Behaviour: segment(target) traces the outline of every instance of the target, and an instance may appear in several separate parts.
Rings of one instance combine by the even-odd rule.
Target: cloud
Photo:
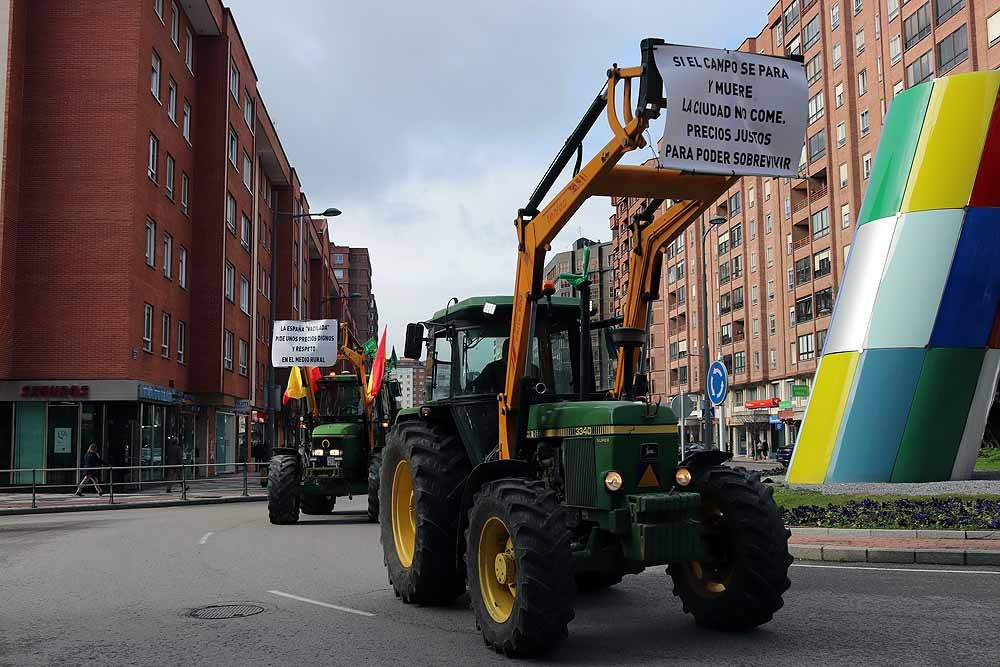
[[[345,214],[332,222],[336,242],[369,247],[381,320],[390,326],[390,341],[401,349],[405,322],[425,318],[452,297],[511,291],[517,243],[512,221],[559,148],[603,83],[610,63],[635,64],[641,39],[652,34],[675,42],[734,48],[760,29],[774,0],[703,0],[695,6],[678,0],[605,2],[574,0],[491,3],[457,1],[357,3],[340,0],[298,0],[279,12],[269,0],[231,0],[232,9],[260,79],[258,84],[290,160],[296,166],[310,201],[318,209],[337,205]],[[578,236],[608,239],[611,208],[606,199],[588,201],[553,244],[555,250],[565,249]],[[610,136],[602,119],[587,142],[588,159]]]

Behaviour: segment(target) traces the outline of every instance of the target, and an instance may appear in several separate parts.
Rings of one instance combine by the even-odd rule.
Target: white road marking
[[[366,617],[374,617],[376,614],[360,610],[332,604],[303,597],[275,590],[268,590],[269,593],[298,601],[353,614]]]
[[[199,543],[201,545],[205,545],[207,542],[210,536],[214,534],[214,532],[210,531],[205,534],[200,538]]]
[[[920,573],[941,573],[964,574],[981,574],[1000,575],[1000,571],[980,570],[957,570],[935,569],[900,568],[878,567],[856,566],[824,565],[817,565],[794,563],[793,567],[824,569],[843,569],[867,571],[915,572]]]

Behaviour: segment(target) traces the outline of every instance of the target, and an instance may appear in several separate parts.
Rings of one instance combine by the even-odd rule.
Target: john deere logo
[[[659,457],[659,446],[654,443],[646,443],[641,445],[640,453],[640,457],[642,461],[657,460]]]

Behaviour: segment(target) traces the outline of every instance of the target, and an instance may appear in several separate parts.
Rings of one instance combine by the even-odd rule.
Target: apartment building
[[[109,464],[143,466],[142,480],[161,479],[163,462],[213,463],[222,473],[246,458],[252,439],[261,438],[266,417],[272,288],[276,286],[278,319],[299,319],[319,314],[323,296],[336,288],[325,224],[294,216],[310,208],[257,89],[257,75],[232,13],[220,0],[9,0],[0,4],[5,80],[0,103],[4,119],[0,150],[0,334],[7,343],[0,347],[0,468],[75,467],[89,443],[96,443]],[[40,482],[70,481],[76,473],[70,472]]]
[[[702,393],[701,278],[703,233],[707,230],[710,358],[723,358],[730,372],[731,389],[723,433],[736,453],[747,453],[749,441],[765,439],[773,447],[794,441],[850,250],[852,236],[888,106],[898,92],[936,76],[1000,67],[1000,0],[781,0],[768,13],[766,26],[739,47],[742,52],[803,56],[808,80],[808,125],[797,178],[742,178],[665,251],[660,299],[654,304],[649,355],[652,393],[665,399],[683,392]],[[629,254],[628,222],[646,202],[619,197],[610,221],[616,274],[613,296],[619,310],[624,300]],[[687,423],[695,427],[700,413]]]
[[[357,337],[362,342],[371,338],[378,338],[380,334],[377,304],[372,285],[372,267],[368,248],[331,245],[330,250],[335,276],[342,287],[346,302],[346,307],[351,316]]]
[[[426,361],[400,358],[396,367],[392,372],[392,377],[398,380],[400,384],[399,408],[403,409],[421,406],[425,401],[425,394],[427,374],[426,367]]]

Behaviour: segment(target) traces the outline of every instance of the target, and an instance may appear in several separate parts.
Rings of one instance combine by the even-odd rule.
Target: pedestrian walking
[[[171,493],[174,482],[181,482],[182,478],[180,466],[183,464],[183,451],[178,441],[174,439],[167,445],[166,458],[166,478],[167,480],[166,493]],[[188,487],[184,485],[186,491]]]
[[[84,475],[80,482],[75,495],[83,497],[82,489],[88,480],[92,483],[99,496],[103,496],[103,493],[99,485],[97,477],[99,473],[99,469],[104,463],[98,452],[96,443],[91,443],[85,455],[83,471]]]
[[[761,459],[766,461],[768,458],[769,448],[767,440],[762,440],[761,445]]]

